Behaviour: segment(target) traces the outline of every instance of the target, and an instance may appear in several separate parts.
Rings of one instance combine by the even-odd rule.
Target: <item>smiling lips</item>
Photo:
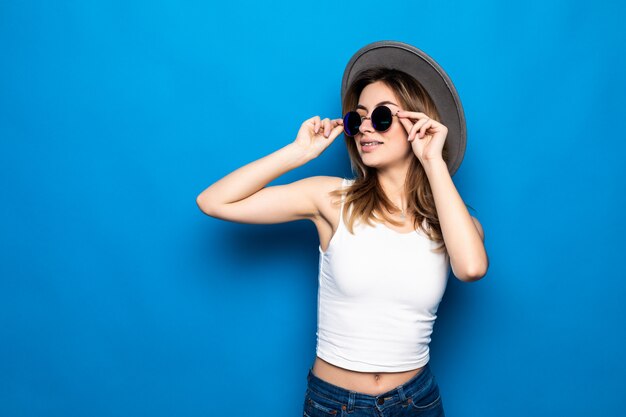
[[[373,150],[383,143],[384,142],[369,140],[361,140],[360,143],[363,152],[367,152]]]

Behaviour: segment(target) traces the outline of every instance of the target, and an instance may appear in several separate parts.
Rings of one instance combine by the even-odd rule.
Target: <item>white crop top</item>
[[[325,252],[320,248],[318,303],[317,356],[330,363],[346,369],[364,372],[398,372],[411,370],[424,366],[429,360],[429,344],[438,306],[445,291],[450,265],[447,253],[434,253],[430,250],[438,246],[421,231],[402,233],[395,231],[380,223],[375,223],[374,227],[364,224],[355,223],[354,235],[349,232],[343,222],[343,197],[339,225]],[[343,179],[342,186],[350,185],[354,180]]]

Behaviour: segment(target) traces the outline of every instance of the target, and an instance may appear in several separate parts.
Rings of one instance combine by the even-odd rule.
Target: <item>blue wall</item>
[[[612,2],[535,2],[507,5],[502,2],[284,2],[271,7],[254,2],[155,1],[47,2],[0,2],[0,181],[0,416],[301,416],[307,373],[315,354],[318,241],[312,222],[248,226],[214,219],[200,213],[194,199],[203,189],[226,174],[291,142],[303,120],[315,115],[340,117],[339,88],[344,67],[351,55],[366,43],[387,38],[412,43],[435,58],[451,76],[462,98],[468,123],[468,145],[464,161],[453,181],[485,229],[491,266],[484,280],[466,285],[451,277],[432,338],[431,357],[449,416],[561,416],[618,415],[625,407],[626,278],[620,261],[624,248],[626,108],[624,7]],[[341,137],[321,157],[272,182],[277,185],[313,175],[350,176],[350,167]]]

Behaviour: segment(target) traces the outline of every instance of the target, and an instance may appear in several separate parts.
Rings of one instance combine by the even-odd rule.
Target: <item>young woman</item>
[[[308,219],[316,225],[320,242],[317,355],[308,375],[304,406],[304,416],[389,416],[412,415],[443,416],[443,406],[437,383],[429,367],[429,344],[438,305],[444,293],[450,268],[457,278],[464,281],[474,281],[484,276],[488,269],[483,230],[478,220],[469,214],[450,177],[462,160],[465,142],[463,113],[455,90],[442,69],[429,57],[417,48],[398,42],[378,42],[364,47],[352,58],[345,73],[342,94],[344,118],[335,119],[312,117],[302,124],[294,141],[275,152],[240,168],[210,186],[197,197],[197,205],[209,216],[241,223],[276,223]],[[343,131],[355,177],[348,179],[326,176],[309,177],[286,185],[266,187],[268,183],[285,173],[319,156]],[[448,142],[448,127],[441,120],[448,120],[455,133]]]

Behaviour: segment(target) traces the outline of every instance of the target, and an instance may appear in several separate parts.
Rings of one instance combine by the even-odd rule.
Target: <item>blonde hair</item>
[[[354,222],[359,221],[372,225],[371,220],[380,222],[385,221],[397,226],[402,226],[400,222],[394,220],[386,213],[397,213],[402,211],[388,199],[378,181],[375,168],[366,166],[360,158],[355,139],[344,134],[353,172],[356,176],[354,183],[349,187],[331,192],[331,196],[341,196],[345,194],[345,201],[342,218],[347,219],[347,229],[354,235]],[[426,113],[433,120],[440,121],[440,116],[429,94],[415,78],[399,70],[380,67],[366,70],[358,74],[344,95],[342,106],[342,114],[355,109],[362,91],[369,84],[380,81],[393,90],[403,110]],[[415,229],[421,230],[433,241],[442,243],[432,251],[440,253],[446,250],[433,196],[429,182],[423,167],[415,155],[411,161],[405,182],[405,193],[408,199],[408,213],[413,215]],[[442,152],[444,161],[448,162],[447,141]]]

